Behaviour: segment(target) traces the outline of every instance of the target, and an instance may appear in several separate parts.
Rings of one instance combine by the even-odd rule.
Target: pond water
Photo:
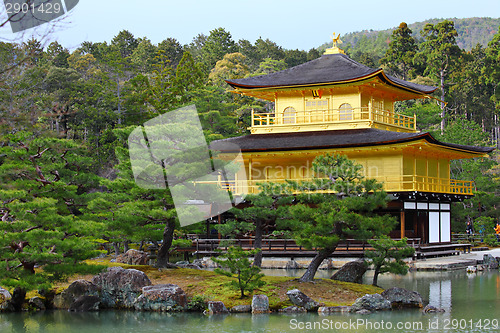
[[[471,275],[462,270],[454,272],[412,272],[405,276],[383,275],[379,276],[379,285],[384,288],[396,286],[418,291],[427,303],[446,310],[445,314],[424,314],[419,310],[392,311],[375,313],[370,315],[341,314],[324,316],[316,314],[283,315],[279,314],[261,315],[244,314],[206,317],[200,314],[182,313],[173,314],[159,313],[143,313],[128,311],[103,311],[96,313],[71,313],[64,311],[49,311],[32,314],[22,313],[0,314],[0,332],[98,332],[107,333],[170,332],[209,333],[228,332],[379,332],[500,332],[500,274],[496,272],[483,272]],[[264,270],[267,275],[287,275],[292,273],[283,270]],[[319,271],[317,277],[329,277],[331,272]],[[368,272],[364,283],[370,283],[372,275]],[[302,272],[297,272],[293,275],[299,276]]]

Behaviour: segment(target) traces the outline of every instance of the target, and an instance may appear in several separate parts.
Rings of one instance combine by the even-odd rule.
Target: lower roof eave
[[[394,199],[392,200],[401,202],[406,201],[413,201],[442,202],[461,202],[465,200],[473,197],[473,194],[442,193],[431,192],[409,191],[400,191],[392,192],[386,191]]]

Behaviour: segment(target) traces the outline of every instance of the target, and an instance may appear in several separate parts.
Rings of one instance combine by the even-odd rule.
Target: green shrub
[[[480,234],[481,236],[482,237],[491,233],[494,232],[495,222],[494,218],[485,216],[482,216],[478,218],[473,222],[475,232]]]
[[[255,289],[265,285],[265,282],[261,280],[264,275],[260,273],[261,269],[258,267],[251,264],[248,257],[256,254],[261,249],[245,251],[240,247],[234,247],[232,246],[228,248],[228,252],[223,254],[218,258],[212,258],[213,261],[220,265],[223,269],[219,268],[215,269],[216,273],[237,279],[235,281],[231,281],[231,285],[240,290],[241,294],[241,299],[245,297],[244,291],[252,292]]]
[[[177,239],[172,241],[172,247],[187,248],[192,246],[192,241],[187,239]]]
[[[198,312],[202,312],[208,308],[207,303],[207,299],[205,296],[201,295],[194,295],[188,303],[187,306],[187,310],[189,311]]]
[[[495,234],[487,234],[484,240],[485,244],[486,244],[490,247],[495,247],[499,245],[497,239],[497,238]]]
[[[395,240],[392,239],[387,236],[381,236],[380,238],[368,240],[368,243],[373,246],[374,250],[368,250],[364,253],[368,264],[373,264],[374,268],[373,285],[376,286],[378,279],[378,275],[389,272],[391,273],[405,275],[408,270],[408,265],[402,260],[405,258],[410,257],[414,254],[415,249],[407,244],[407,239]]]

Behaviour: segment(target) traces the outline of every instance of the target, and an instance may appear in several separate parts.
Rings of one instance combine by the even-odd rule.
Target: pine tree
[[[269,185],[263,184],[260,189],[262,191],[257,194],[250,194],[245,197],[246,207],[236,208],[231,210],[236,219],[227,221],[225,224],[221,224],[216,227],[223,236],[232,235],[244,234],[249,232],[253,232],[255,236],[254,243],[254,249],[258,250],[255,255],[253,264],[261,268],[262,260],[262,243],[263,235],[266,231],[269,232],[270,228],[275,226],[276,220],[285,218],[288,206],[294,198],[289,196],[273,195],[269,189]]]
[[[461,52],[456,42],[457,32],[452,21],[445,20],[435,25],[429,23],[425,25],[421,33],[425,40],[422,45],[422,49],[418,56],[418,61],[427,63],[426,69],[424,74],[429,74],[435,77],[439,80],[439,86],[441,93],[441,134],[444,133],[446,113],[446,106],[445,102],[447,81],[451,72],[453,71],[456,61]]]
[[[290,228],[294,237],[298,244],[308,249],[316,249],[317,253],[309,265],[306,271],[299,280],[305,282],[312,281],[317,270],[321,263],[333,253],[341,240],[351,238],[365,240],[387,233],[392,229],[395,222],[391,217],[377,215],[374,211],[378,208],[385,206],[387,202],[387,195],[382,189],[382,185],[373,179],[365,179],[362,173],[362,166],[344,156],[328,154],[319,156],[314,160],[312,169],[316,175],[313,180],[297,182],[289,181],[288,191],[299,193],[294,197],[298,203],[290,207],[291,218],[278,223],[283,228]]]
[[[409,77],[415,55],[418,50],[416,43],[412,35],[412,31],[405,22],[402,22],[397,29],[393,31],[389,48],[386,52],[384,57],[379,62],[388,66],[396,75],[401,76],[404,81]]]
[[[157,258],[157,265],[161,267],[168,266],[168,257],[174,236],[174,232],[178,222],[173,201],[168,189],[149,189],[140,187],[135,181],[131,166],[129,149],[125,147],[125,143],[134,126],[115,130],[118,140],[116,144],[115,153],[119,162],[114,168],[118,173],[114,180],[102,179],[100,183],[104,190],[93,194],[87,206],[84,210],[86,219],[101,223],[100,231],[103,238],[111,243],[122,243],[148,241],[155,242],[162,241]]]
[[[26,291],[35,289],[48,291],[54,282],[63,280],[71,274],[95,272],[102,268],[85,264],[83,260],[98,256],[97,243],[93,235],[97,226],[82,219],[80,209],[84,204],[84,194],[97,185],[96,178],[93,174],[92,160],[86,156],[87,149],[73,142],[66,140],[46,138],[34,138],[31,133],[19,132],[15,135],[2,137],[3,145],[1,149],[0,174],[0,210],[1,214],[0,231],[0,284],[10,287],[19,287]]]
[[[373,265],[374,273],[372,284],[376,286],[378,282],[378,278],[379,274],[387,273],[391,273],[405,275],[408,271],[408,266],[403,259],[410,257],[414,254],[415,249],[407,244],[407,239],[405,238],[398,240],[393,240],[387,236],[382,236],[377,239],[368,240],[368,243],[373,246],[374,250],[369,250],[365,252],[365,258],[367,259],[367,263]]]
[[[259,250],[244,251],[241,247],[234,247],[230,246],[226,254],[222,254],[220,258],[212,258],[213,261],[220,265],[223,269],[219,268],[215,270],[216,273],[236,279],[238,281],[231,281],[231,285],[239,289],[241,294],[241,298],[245,297],[245,291],[251,292],[255,289],[265,285],[265,282],[261,280],[265,275],[260,273],[261,269],[257,266],[251,264],[248,256],[256,254]]]

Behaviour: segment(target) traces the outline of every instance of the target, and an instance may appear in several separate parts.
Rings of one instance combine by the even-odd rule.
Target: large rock
[[[77,299],[82,296],[99,296],[99,290],[97,286],[93,283],[85,280],[77,280],[70,284],[68,288],[59,294],[54,297],[54,307],[61,309],[69,309],[72,303]]]
[[[306,295],[304,293],[297,289],[292,289],[294,290],[290,290],[286,293],[290,300],[293,304],[300,307],[304,307],[307,311],[315,310],[319,307],[319,303],[313,300],[313,299]]]
[[[269,300],[267,296],[265,295],[254,295],[252,301],[251,308],[252,306],[252,313],[256,314],[261,313],[269,313],[270,311],[269,304]]]
[[[0,311],[7,310],[9,310],[10,306],[10,302],[9,302],[12,297],[12,296],[9,291],[0,287]]]
[[[91,296],[86,295],[78,297],[70,306],[68,311],[82,312],[97,311],[99,310],[99,306],[101,302],[100,298],[97,296]]]
[[[291,314],[296,313],[305,313],[308,311],[303,307],[294,306],[290,306],[279,310],[279,312],[283,313],[287,313]]]
[[[149,257],[148,253],[141,251],[139,251],[134,249],[130,249],[125,253],[120,255],[116,257],[116,262],[131,265],[147,265],[148,263]]]
[[[490,254],[484,254],[483,257],[483,266],[484,266],[490,269],[498,269],[499,267],[498,261],[497,261],[495,257],[494,257]]]
[[[322,315],[328,315],[334,313],[346,313],[350,312],[351,308],[350,306],[332,306],[330,307],[319,307],[318,309],[318,313]]]
[[[17,312],[22,310],[25,302],[26,296],[26,291],[20,287],[16,287],[13,291],[11,299],[8,302],[8,310],[11,311],[15,311]]]
[[[192,263],[192,264],[197,266],[201,268],[206,268],[207,266],[207,262],[205,260],[201,259],[194,259]]]
[[[292,259],[286,263],[285,269],[289,270],[293,270],[302,268],[302,267],[298,262],[293,259]]]
[[[356,260],[356,261],[352,261],[345,264],[336,272],[332,275],[331,279],[345,282],[362,283],[362,278],[368,268],[366,266],[363,260]]]
[[[418,292],[412,291],[407,290],[402,288],[393,287],[393,288],[388,289],[381,293],[381,296],[390,301],[392,308],[423,308],[423,301],[421,296]]]
[[[444,313],[445,311],[444,309],[438,308],[431,305],[428,305],[421,311],[426,314],[431,313]]]
[[[28,300],[28,306],[31,311],[37,311],[46,310],[46,307],[43,300],[40,297],[36,296],[37,297],[33,297]]]
[[[357,299],[351,307],[350,312],[357,312],[361,310],[375,311],[386,310],[391,310],[391,302],[383,297],[379,294],[368,294]]]
[[[132,308],[135,300],[142,292],[143,287],[151,285],[151,282],[147,276],[141,271],[133,269],[124,269],[121,267],[110,267],[107,271],[93,277],[92,282],[100,289],[102,306],[106,308]]]
[[[184,291],[178,286],[174,284],[159,284],[161,285],[147,286],[142,288],[142,294],[134,301],[134,307],[136,310],[147,311],[158,311],[162,312],[179,311],[184,310],[187,305],[187,297]]]
[[[207,315],[224,314],[228,314],[229,312],[225,306],[223,302],[219,301],[209,301],[207,305],[208,305],[208,309],[204,311],[204,314]]]
[[[252,311],[252,306],[250,305],[235,305],[237,306],[233,306],[230,310],[230,312],[235,313],[247,313]]]
[[[180,261],[175,264],[175,266],[178,268],[183,268],[198,269],[202,269],[202,266],[198,265],[200,264],[190,263],[186,261]]]

